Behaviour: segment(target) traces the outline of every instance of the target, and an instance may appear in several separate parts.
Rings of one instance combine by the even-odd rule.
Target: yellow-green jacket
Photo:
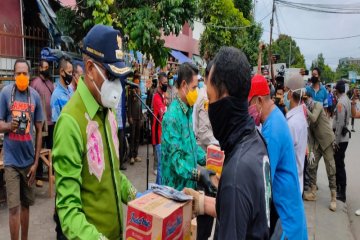
[[[136,190],[127,178],[119,170],[119,142],[117,136],[117,124],[113,112],[99,105],[90,92],[84,82],[80,80],[77,90],[62,111],[56,124],[54,136],[53,158],[56,181],[56,209],[59,216],[63,232],[68,239],[121,239],[123,235],[123,220],[122,203],[126,203],[135,198]]]

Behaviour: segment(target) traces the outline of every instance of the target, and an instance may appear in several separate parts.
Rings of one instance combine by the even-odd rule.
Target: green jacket
[[[56,124],[54,136],[53,158],[56,181],[56,209],[60,219],[62,229],[67,239],[121,239],[123,235],[123,220],[122,203],[126,203],[135,198],[136,190],[125,176],[119,170],[119,142],[117,136],[117,124],[113,112],[99,105],[90,92],[84,82],[80,80],[77,90],[64,108]]]
[[[169,186],[181,191],[185,187],[196,189],[196,180],[197,164],[205,165],[205,153],[203,149],[197,145],[193,129],[192,116],[192,108],[190,108],[177,97],[173,101],[168,110],[165,114],[162,123],[162,134],[161,149],[162,153],[161,160],[161,164],[162,184]]]

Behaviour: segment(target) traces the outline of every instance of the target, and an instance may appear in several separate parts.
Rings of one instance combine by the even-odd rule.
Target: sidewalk
[[[321,158],[318,171],[317,184],[319,189],[317,192],[317,201],[311,202],[304,201],[305,208],[306,212],[308,232],[309,240],[319,239],[320,240],[353,240],[355,239],[352,234],[350,228],[350,223],[347,209],[347,205],[340,201],[337,201],[337,211],[333,212],[329,210],[330,196],[330,190],[328,184],[327,176],[323,159]]]

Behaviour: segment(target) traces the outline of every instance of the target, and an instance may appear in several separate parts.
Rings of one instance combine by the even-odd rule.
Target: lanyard
[[[27,95],[28,107],[28,111],[30,117],[31,115],[31,100],[29,88],[28,86],[27,91]],[[15,83],[12,90],[11,99],[11,107],[13,110],[13,107],[15,99],[16,92],[16,88]]]

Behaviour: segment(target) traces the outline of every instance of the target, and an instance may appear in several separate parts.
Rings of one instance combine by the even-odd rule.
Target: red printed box
[[[184,202],[176,202],[161,196],[154,193],[149,193],[128,203],[127,219],[126,224],[126,240],[149,240],[154,239],[158,240],[181,239],[190,240],[191,234],[192,201]]]
[[[213,145],[211,145],[207,147],[207,149],[206,168],[214,171],[219,175],[221,175],[223,164],[225,157],[224,151],[221,151],[220,147]]]

